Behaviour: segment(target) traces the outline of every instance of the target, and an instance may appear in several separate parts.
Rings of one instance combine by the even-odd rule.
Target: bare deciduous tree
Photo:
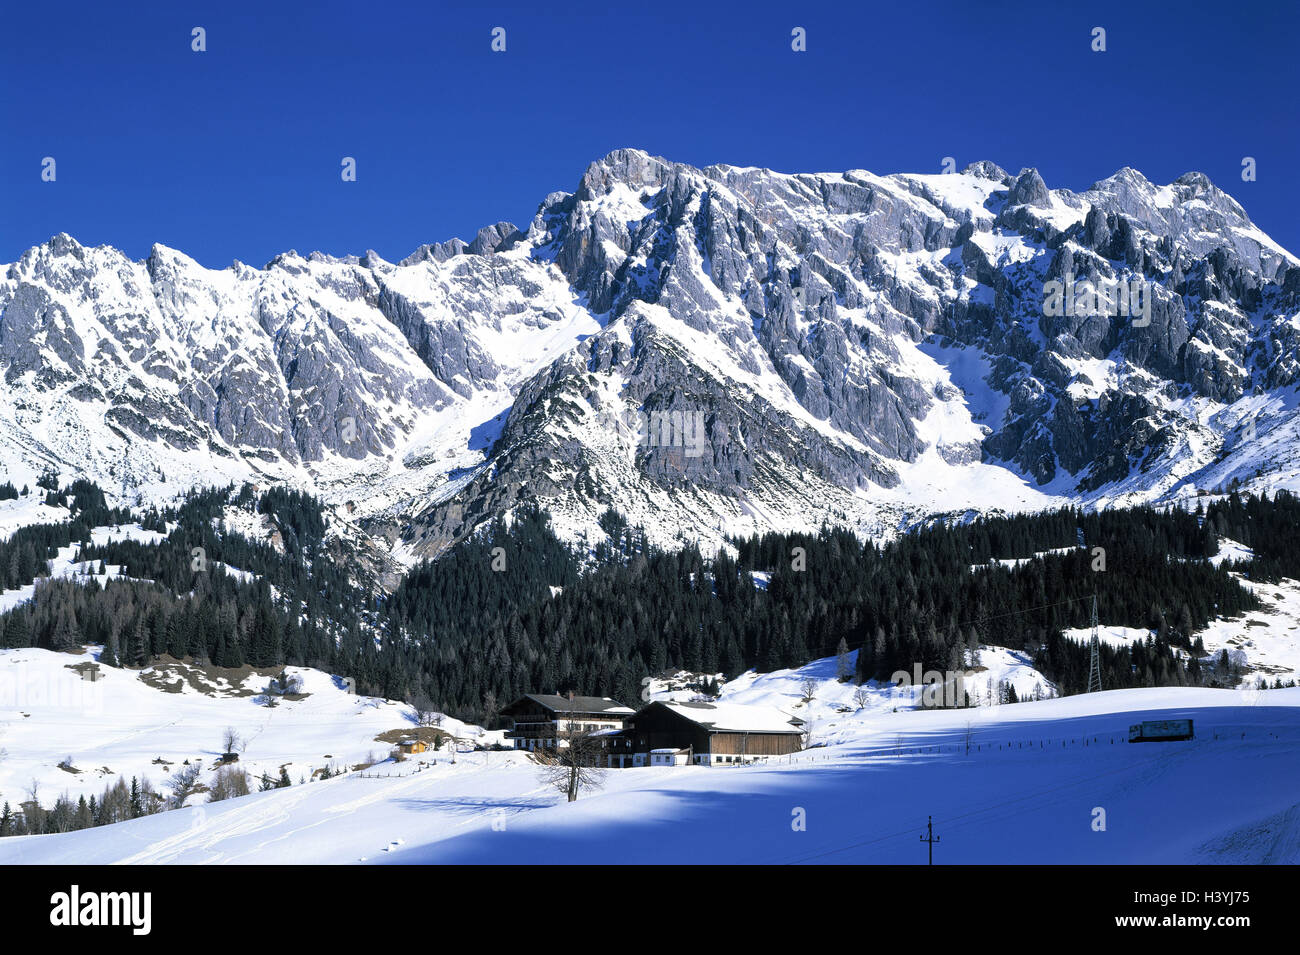
[[[814,722],[810,719],[802,722],[799,729],[800,735],[801,749],[806,749],[810,748],[814,740]]]
[[[213,802],[250,794],[250,789],[248,775],[245,770],[231,766],[226,766],[219,769],[209,794],[209,801]]]
[[[199,764],[193,764],[183,767],[169,778],[169,782],[171,789],[171,795],[168,801],[168,808],[182,808],[188,797],[195,792],[201,771]]]
[[[805,704],[810,704],[815,698],[818,684],[815,679],[808,677],[801,681],[800,686],[800,700]]]
[[[539,749],[530,753],[531,758],[542,767],[542,778],[546,784],[565,794],[569,802],[576,801],[581,792],[599,789],[603,783],[603,771],[598,763],[603,752],[598,738],[589,732],[580,729],[579,724],[570,721],[561,732],[555,750]]]
[[[222,736],[223,744],[223,753],[229,754],[237,752],[243,742],[237,731],[232,727],[227,727],[224,731]]]
[[[412,701],[412,706],[415,712],[416,721],[418,726],[435,726],[439,720],[432,700],[425,694],[417,694]]]
[[[870,691],[864,686],[859,686],[855,691],[853,695],[853,701],[855,705],[859,710],[865,707],[870,700]]]

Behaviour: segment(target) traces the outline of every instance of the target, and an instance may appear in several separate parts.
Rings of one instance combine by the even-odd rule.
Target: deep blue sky
[[[587,163],[622,145],[698,165],[721,162],[788,170],[940,171],[941,157],[993,160],[1011,171],[1036,165],[1050,187],[1082,188],[1128,164],[1160,183],[1199,169],[1241,201],[1256,223],[1293,251],[1300,252],[1299,7],[1295,2],[1058,3],[1047,2],[735,3],[560,4],[332,3],[278,4],[154,2],[9,4],[0,27],[0,262],[60,231],[143,258],[155,240],[180,249],[213,267],[238,259],[258,266],[286,248],[403,257],[421,243],[472,234],[499,218],[525,224],[548,191],[574,189]],[[191,27],[207,28],[208,52],[190,52]],[[357,157],[358,182],[340,181],[341,157]],[[1108,52],[1090,51],[1091,27],[1107,28]],[[789,50],[794,25],[808,30],[808,53]],[[1241,158],[1258,160],[1258,182],[1240,181]],[[507,28],[507,52],[490,52],[490,30]],[[40,182],[44,156],[57,159],[57,183]]]

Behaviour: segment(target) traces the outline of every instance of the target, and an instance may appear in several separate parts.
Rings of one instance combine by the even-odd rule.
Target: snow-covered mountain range
[[[284,481],[312,489],[348,510],[400,558],[434,554],[487,519],[538,498],[567,535],[598,534],[597,517],[611,506],[667,542],[834,523],[879,535],[934,512],[1175,499],[1237,479],[1249,488],[1300,487],[1300,262],[1253,225],[1240,204],[1196,172],[1159,187],[1128,167],[1080,192],[1050,190],[1033,168],[1013,176],[988,161],[940,175],[790,174],[728,166],[694,168],[627,149],[592,163],[573,192],[548,195],[526,228],[498,222],[473,239],[423,246],[401,262],[287,252],[259,269],[237,262],[218,272],[159,245],[142,261],[59,234],[0,272],[0,471],[19,482],[51,466],[67,477],[85,474],[131,502],[225,480]],[[1088,302],[1088,289],[1124,289],[1123,299]]]

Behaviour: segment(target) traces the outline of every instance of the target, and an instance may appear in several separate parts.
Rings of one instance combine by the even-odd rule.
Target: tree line
[[[985,516],[965,523],[932,522],[887,542],[863,542],[844,529],[756,535],[706,556],[696,545],[666,551],[612,510],[600,517],[607,539],[584,551],[559,539],[542,507],[525,504],[436,559],[415,564],[388,595],[329,531],[324,505],[310,495],[278,488],[257,495],[248,485],[191,492],[172,507],[144,512],[140,524],[167,536],[158,544],[121,539],[92,546],[86,519],[124,520],[90,486],[60,493],[76,504],[74,522],[13,535],[37,560],[64,539],[82,541],[82,559],[122,565],[130,580],[41,582],[34,599],[0,617],[0,645],[63,649],[81,643],[103,643],[105,664],[140,667],[164,655],[227,667],[301,665],[353,677],[359,692],[399,699],[491,725],[500,706],[526,692],[573,692],[638,701],[644,677],[679,670],[732,677],[753,666],[762,671],[792,668],[847,647],[858,650],[856,680],[888,680],[895,671],[967,669],[980,643],[1022,651],[1065,694],[1086,690],[1089,656],[1086,639],[1066,639],[1065,630],[1087,630],[1094,596],[1102,623],[1146,629],[1151,637],[1122,647],[1102,646],[1103,683],[1110,688],[1228,681],[1222,666],[1202,666],[1203,646],[1194,634],[1211,620],[1257,608],[1258,601],[1232,572],[1259,579],[1300,573],[1295,555],[1300,509],[1292,495],[1229,497],[1197,510],[1139,507],[1091,513],[1071,508],[1035,514]],[[268,519],[278,543],[248,539],[221,526],[230,507],[248,509]],[[1251,545],[1253,560],[1214,564],[1223,535]]]

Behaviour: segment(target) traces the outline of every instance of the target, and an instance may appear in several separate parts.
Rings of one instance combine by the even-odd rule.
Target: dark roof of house
[[[508,706],[503,712],[512,710],[525,701],[531,701],[549,711],[561,713],[605,714],[616,716],[630,715],[635,711],[611,698],[605,697],[575,696],[571,699],[567,696],[555,694],[528,694]]]

